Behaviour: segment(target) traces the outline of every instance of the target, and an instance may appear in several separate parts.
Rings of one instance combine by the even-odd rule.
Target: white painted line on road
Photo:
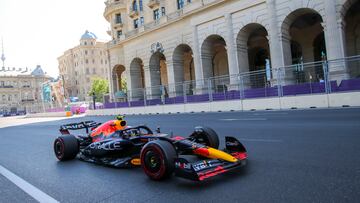
[[[225,121],[264,121],[268,119],[266,118],[228,118],[226,119],[220,119],[218,120]]]
[[[13,173],[2,166],[0,164],[0,174],[7,178],[9,180],[16,185],[21,189],[32,197],[39,202],[50,203],[57,203],[60,202],[56,200],[50,196],[46,194],[40,190],[24,180]]]
[[[259,142],[269,142],[276,143],[283,142],[283,140],[269,139],[253,139],[243,138],[239,138],[240,141],[244,141]]]
[[[284,112],[281,112],[277,113],[254,113],[253,115],[259,116],[260,115],[287,115],[290,113]]]

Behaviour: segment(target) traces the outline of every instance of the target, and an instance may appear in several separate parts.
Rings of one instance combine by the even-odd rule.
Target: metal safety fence
[[[179,83],[149,87],[141,89],[133,89],[127,91],[127,101],[122,101],[105,103],[103,108],[113,108],[145,106],[207,102],[220,101],[275,97],[291,96],[311,94],[328,94],[340,92],[360,91],[360,56],[355,56],[333,60],[325,60],[316,62],[295,64],[289,66],[270,69],[263,68],[263,70],[249,72],[232,75],[213,77],[204,80],[186,81]]]

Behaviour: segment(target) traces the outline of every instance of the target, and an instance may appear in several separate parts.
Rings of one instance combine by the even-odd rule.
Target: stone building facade
[[[40,66],[38,66],[32,71],[27,68],[23,69],[19,68],[6,68],[4,67],[0,68],[0,112],[4,113],[5,112],[25,111],[30,112],[39,112],[43,111],[42,92],[42,84],[50,80],[50,77],[46,75]]]
[[[158,91],[150,87],[180,83],[187,81],[196,80],[196,88],[201,89],[206,84],[200,81],[208,78],[242,73],[263,70],[268,59],[273,69],[287,66],[301,62],[309,62],[318,61],[325,57],[330,60],[337,59],[360,54],[360,28],[359,24],[360,12],[360,0],[355,0],[107,0],[105,6],[104,16],[112,28],[108,32],[114,39],[106,44],[110,55],[109,74],[112,96],[121,89],[119,80],[122,74],[126,74],[128,90],[134,90],[140,88],[146,88],[147,95],[158,95]],[[348,78],[350,73],[347,68],[346,64],[338,64],[330,67],[331,80],[339,80]],[[287,78],[286,82],[292,83],[293,77],[291,72],[284,72]],[[133,93],[129,95],[132,100],[141,99],[141,97]],[[276,80],[276,75],[272,74],[272,80]],[[176,89],[169,94],[176,94]],[[228,84],[235,82],[229,79]]]
[[[79,45],[64,52],[62,56],[58,57],[59,71],[60,75],[60,79],[63,80],[65,89],[65,98],[76,97],[81,101],[90,100],[88,94],[91,88],[92,83],[92,79],[98,77],[108,80],[109,59],[107,50],[106,49],[105,43],[97,41],[96,35],[88,31],[86,31],[81,37]]]

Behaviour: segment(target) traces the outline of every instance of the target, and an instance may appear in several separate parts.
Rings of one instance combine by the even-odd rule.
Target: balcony
[[[131,18],[135,18],[139,16],[139,10],[138,12],[137,8],[133,8],[132,5],[129,10],[129,17]]]
[[[14,88],[14,86],[10,85],[2,85],[4,86],[0,86],[0,88]]]
[[[119,0],[117,1],[109,0],[105,2],[106,7],[103,16],[104,14],[104,16],[109,22],[110,18],[111,13],[112,13],[121,9],[126,9],[126,0]]]
[[[155,6],[156,7],[160,5],[160,0],[149,0],[149,3],[147,4],[149,8],[150,7],[152,10]]]
[[[32,99],[23,99],[20,101],[25,102],[34,102],[36,100]]]
[[[115,30],[122,28],[124,25],[121,21],[116,20],[115,19],[114,24],[113,26]]]

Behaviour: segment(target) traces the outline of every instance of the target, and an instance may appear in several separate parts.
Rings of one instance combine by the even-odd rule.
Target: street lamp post
[[[96,108],[96,104],[95,103],[96,97],[95,92],[92,93],[93,103],[93,107],[94,111]]]

